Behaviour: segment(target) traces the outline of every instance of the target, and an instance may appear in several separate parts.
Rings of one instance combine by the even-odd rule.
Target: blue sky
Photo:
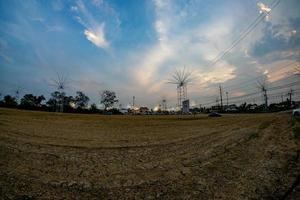
[[[63,74],[68,77],[69,82],[67,90],[68,95],[74,95],[76,90],[81,90],[91,97],[91,102],[99,102],[99,91],[111,89],[117,92],[120,102],[124,105],[130,104],[132,95],[136,96],[137,104],[153,107],[159,103],[162,98],[166,98],[170,106],[176,105],[176,86],[167,84],[166,81],[175,70],[185,66],[194,72],[195,79],[192,85],[188,86],[188,95],[192,102],[197,104],[207,101],[204,97],[216,94],[218,84],[227,85],[237,85],[248,79],[269,72],[270,81],[280,79],[279,75],[286,71],[292,70],[294,66],[286,67],[281,67],[300,58],[300,2],[296,0],[282,0],[276,8],[235,48],[223,59],[213,66],[208,65],[220,52],[228,48],[231,44],[241,33],[262,11],[261,3],[268,8],[274,2],[270,0],[257,1],[231,0],[224,1],[214,0],[149,0],[145,1],[135,0],[93,0],[89,1],[79,0],[42,0],[10,1],[0,0],[0,90],[2,94],[13,93],[19,86],[22,93],[46,94],[47,98],[54,89],[51,85],[51,79],[56,78],[56,73]],[[231,92],[231,96],[239,95],[250,91],[236,90]]]

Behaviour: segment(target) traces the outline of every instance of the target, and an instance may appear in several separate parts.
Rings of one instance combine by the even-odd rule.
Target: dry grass
[[[220,118],[209,118],[205,115],[193,116],[109,116],[66,114],[0,109],[0,154],[1,158],[0,173],[1,195],[5,198],[70,199],[212,199],[218,198],[227,199],[255,199],[280,197],[297,198],[298,193],[287,193],[299,175],[299,162],[300,152],[299,141],[293,136],[293,127],[287,114],[227,115]]]

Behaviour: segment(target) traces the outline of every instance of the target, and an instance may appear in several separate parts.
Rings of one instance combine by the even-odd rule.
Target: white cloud
[[[85,28],[84,30],[84,34],[87,39],[88,40],[98,47],[105,49],[109,48],[110,47],[110,43],[107,38],[106,35],[106,29],[105,22],[102,20],[97,20],[91,13],[87,8],[84,3],[84,2],[80,0],[76,2],[76,5],[72,6],[71,5],[71,10],[76,12],[79,15],[75,16],[75,17],[79,24],[80,23]],[[103,3],[103,1],[99,1],[94,0],[92,3],[97,6],[101,7]]]
[[[266,5],[260,2],[258,3],[257,4],[258,8],[259,6],[259,13],[263,14],[262,13],[266,14],[265,19],[266,21],[270,21],[270,15],[269,15],[271,11],[271,8],[270,8]]]
[[[260,13],[264,13],[267,14],[271,12],[271,8],[270,8],[266,5],[261,2],[260,2],[258,3],[257,4],[258,8],[259,6],[260,12]]]
[[[78,11],[78,7],[76,6],[71,6],[70,10],[71,8],[71,11]]]
[[[94,30],[85,29],[84,33],[87,39],[97,46],[103,48],[107,48],[109,46],[109,42],[105,39],[104,30],[105,25],[103,22],[101,25]]]
[[[208,24],[191,27],[187,29],[182,28],[181,20],[185,20],[186,15],[182,15],[178,16],[176,10],[176,5],[169,1],[164,1],[154,0],[156,16],[153,26],[157,36],[157,42],[144,52],[136,52],[138,58],[132,69],[132,76],[135,81],[135,84],[141,86],[142,92],[151,95],[158,95],[163,94],[167,97],[175,100],[176,96],[176,86],[166,84],[167,80],[173,72],[175,68],[179,69],[185,65],[194,72],[195,79],[192,84],[188,88],[190,94],[199,92],[203,87],[216,82],[224,82],[235,77],[235,66],[229,64],[225,61],[218,62],[214,67],[208,68],[207,61],[211,61],[220,51],[228,46],[225,41],[231,39],[231,35],[234,28],[233,23],[230,19],[225,18],[221,21],[217,19]],[[182,12],[189,13],[183,9]]]

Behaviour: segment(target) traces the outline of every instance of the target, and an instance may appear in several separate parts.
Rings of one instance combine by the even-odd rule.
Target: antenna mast
[[[181,70],[175,70],[175,73],[172,74],[172,78],[168,80],[168,83],[177,85],[177,105],[181,110],[182,108],[182,102],[187,99],[187,86],[192,80],[192,72],[187,71],[185,67]]]

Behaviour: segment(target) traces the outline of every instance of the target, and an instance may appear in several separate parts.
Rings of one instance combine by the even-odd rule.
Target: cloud
[[[61,11],[64,7],[64,3],[60,0],[53,0],[52,3],[52,7],[54,11]]]
[[[87,39],[97,46],[102,48],[106,48],[109,47],[109,42],[105,39],[104,30],[105,25],[103,22],[101,25],[94,30],[90,30],[88,29],[84,30],[84,34],[85,34]]]
[[[148,89],[143,91],[149,94],[162,93],[166,93],[166,96],[174,96],[175,90],[164,92],[167,86],[166,81],[172,73],[174,68],[180,68],[186,65],[188,69],[193,70],[197,78],[189,91],[193,92],[195,88],[199,89],[198,85],[206,85],[216,81],[223,82],[235,77],[234,71],[236,67],[229,64],[225,61],[220,62],[214,68],[208,68],[208,62],[212,60],[220,51],[220,49],[225,48],[224,41],[227,39],[234,27],[233,26],[231,20],[224,18],[222,22],[217,19],[205,25],[191,26],[183,29],[182,23],[186,20],[187,15],[177,15],[177,11],[181,10],[183,12],[190,13],[190,10],[182,10],[180,6],[171,1],[166,1],[154,0],[155,16],[153,27],[157,36],[157,40],[155,44],[150,46],[149,50],[138,54],[140,59],[134,67],[134,71],[133,76],[138,85]],[[195,8],[189,7],[189,9],[197,9]]]
[[[116,15],[113,9],[106,4],[105,5],[103,1],[95,1],[97,0],[91,1],[92,5],[96,6],[97,11],[102,14],[99,18],[99,16],[95,17],[90,10],[93,8],[88,8],[83,1],[80,0],[76,2],[76,5],[71,6],[71,10],[77,15],[75,17],[80,24],[85,28],[84,30],[84,34],[87,40],[88,40],[96,46],[100,48],[106,49],[110,47],[110,42],[107,37],[107,32],[108,32],[106,28],[107,23],[105,23],[105,21],[109,21],[110,23],[111,18],[115,19],[117,21],[120,19],[116,19]],[[115,24],[113,23],[111,24],[107,24],[111,26]]]
[[[264,34],[262,38],[254,44],[251,50],[251,54],[255,57],[265,61],[264,62],[276,61],[277,60],[291,58],[299,56],[300,52],[300,35],[297,31],[300,27],[298,24],[293,24],[290,20],[284,23],[278,24],[267,23],[265,27],[262,30]]]
[[[260,2],[258,3],[257,4],[258,8],[259,6],[260,12],[260,13],[264,13],[267,14],[271,12],[271,8],[270,8],[266,5],[261,2]]]

